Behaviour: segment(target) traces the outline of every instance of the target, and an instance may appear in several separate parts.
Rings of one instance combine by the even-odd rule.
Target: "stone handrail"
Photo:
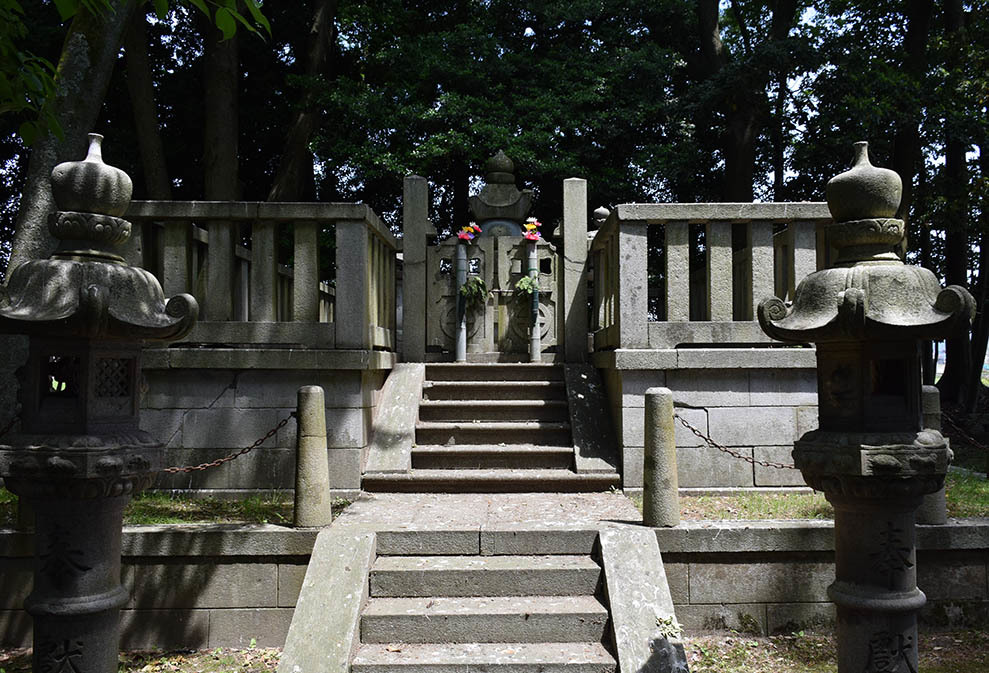
[[[185,342],[239,344],[270,343],[344,349],[395,349],[395,254],[401,246],[377,215],[365,204],[341,203],[298,203],[215,201],[133,201],[125,217],[153,239],[137,243],[143,249],[144,265],[159,276],[167,296],[189,291],[201,302],[203,318]],[[333,226],[336,240],[336,287],[320,279],[318,244],[320,230]],[[284,228],[291,228],[293,240],[293,265],[277,264],[276,236]],[[141,227],[146,223],[155,223],[159,227]]]
[[[818,225],[832,221],[826,203],[803,202],[799,203],[765,203],[625,204],[617,206],[597,233],[590,246],[593,270],[592,329],[595,349],[666,349],[689,343],[769,343],[755,319],[754,309],[762,298],[775,295],[789,300],[798,281],[824,264],[828,251]],[[649,303],[648,234],[650,225],[662,225],[659,243],[665,263],[656,275],[662,279],[652,312]],[[704,227],[705,242],[699,245],[692,224]],[[691,269],[691,255],[705,259],[705,266]]]

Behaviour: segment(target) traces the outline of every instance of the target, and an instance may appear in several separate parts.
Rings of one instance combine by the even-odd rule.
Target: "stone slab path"
[[[621,493],[593,493],[452,494],[440,493],[365,493],[338,516],[334,526],[354,525],[389,528],[395,527],[425,529],[505,528],[512,527],[521,529],[542,528],[564,529],[596,528],[603,522],[641,523],[641,516],[631,501]]]

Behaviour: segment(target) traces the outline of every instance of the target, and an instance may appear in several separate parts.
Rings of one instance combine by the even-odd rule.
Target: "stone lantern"
[[[827,592],[837,608],[838,673],[917,673],[917,612],[927,600],[916,584],[914,517],[923,495],[940,490],[952,453],[939,431],[923,428],[921,410],[921,340],[939,340],[962,328],[972,316],[975,302],[965,289],[953,285],[942,290],[932,271],[902,263],[897,253],[905,234],[905,222],[894,218],[903,188],[897,173],[870,165],[865,142],[856,143],[853,168],[829,181],[826,196],[834,221],[827,230],[838,255],[833,267],[815,272],[800,282],[791,306],[776,298],[764,299],[758,307],[759,322],[767,334],[782,341],[817,344],[819,429],[807,433],[794,444],[793,459],[809,486],[824,492],[835,511],[835,549],[836,579]]]
[[[0,473],[7,487],[35,510],[34,587],[24,605],[34,622],[33,670],[94,673],[117,672],[120,609],[129,597],[119,581],[122,510],[133,494],[150,485],[162,466],[163,446],[139,428],[140,358],[143,342],[179,339],[191,329],[199,312],[195,299],[183,294],[166,301],[159,283],[149,272],[129,265],[113,250],[129,237],[132,224],[121,218],[131,199],[131,180],[124,172],[102,163],[101,136],[92,133],[87,159],[58,165],[51,175],[57,210],[47,224],[60,245],[49,259],[28,261],[12,271],[6,288],[0,286],[0,331],[29,335],[29,356],[21,381],[21,430],[0,448]]]

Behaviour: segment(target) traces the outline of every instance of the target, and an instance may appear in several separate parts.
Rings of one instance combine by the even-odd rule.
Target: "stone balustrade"
[[[154,271],[168,294],[187,292],[195,296],[203,308],[203,319],[184,342],[210,344],[288,344],[327,349],[394,350],[396,343],[396,253],[401,246],[378,216],[365,204],[172,201],[134,201],[126,214],[141,238],[134,247],[131,261]],[[319,235],[322,230],[333,228],[336,244],[334,269],[319,268]],[[291,265],[279,264],[277,242],[287,229],[292,235]],[[335,286],[325,279],[335,276]]]
[[[592,330],[595,351],[614,349],[669,349],[684,344],[752,344],[769,342],[755,320],[753,308],[762,298],[776,295],[790,300],[797,282],[824,264],[829,251],[816,225],[832,221],[826,203],[759,203],[623,204],[614,209],[591,243],[593,274]],[[658,235],[659,263],[650,269],[649,248],[652,235]]]

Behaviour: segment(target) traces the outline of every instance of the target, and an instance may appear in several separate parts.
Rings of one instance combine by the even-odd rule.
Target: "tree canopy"
[[[822,200],[825,181],[847,167],[851,141],[868,139],[875,163],[897,169],[906,184],[901,215],[910,221],[909,257],[935,269],[944,279],[969,285],[980,304],[980,318],[965,349],[974,363],[983,361],[989,323],[981,319],[989,260],[987,201],[989,9],[987,0],[769,0],[649,0],[552,2],[548,0],[306,0],[292,3],[156,2],[140,6],[117,40],[122,44],[94,129],[108,134],[108,159],[132,173],[137,197],[361,200],[396,224],[403,176],[417,172],[433,183],[433,212],[440,227],[453,230],[467,218],[467,194],[477,186],[485,158],[502,148],[515,160],[521,185],[536,190],[535,214],[551,227],[560,214],[561,179],[578,175],[589,180],[591,207],[639,201]],[[53,72],[64,57],[66,27],[51,4],[0,1],[0,140],[3,153],[0,263],[9,255],[13,221],[29,164],[19,131],[47,129],[45,102],[53,96],[42,76],[36,85],[31,72]],[[58,0],[81,15],[112,0]],[[957,397],[972,384],[957,384]]]

